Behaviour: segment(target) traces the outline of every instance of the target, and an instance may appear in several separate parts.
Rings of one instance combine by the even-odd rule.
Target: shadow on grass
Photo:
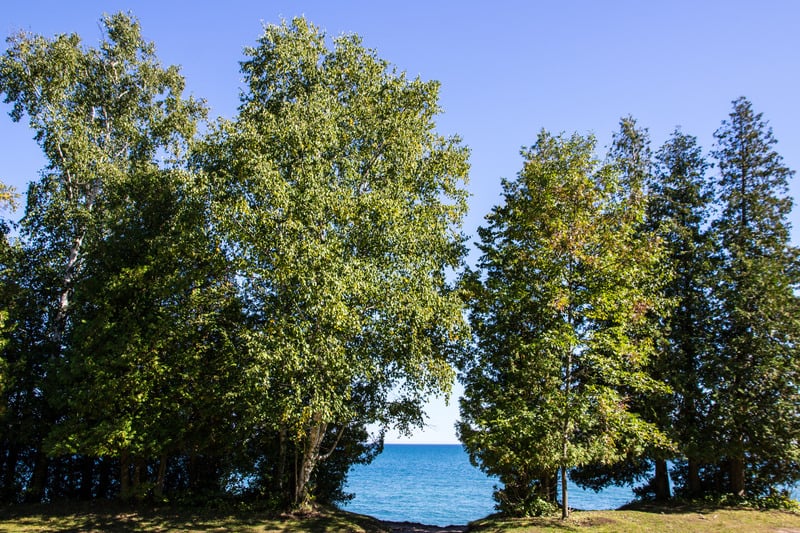
[[[517,519],[505,518],[496,515],[490,518],[473,522],[470,530],[478,532],[484,531],[491,532],[513,530],[522,527],[527,529],[534,528],[549,531],[559,531],[578,532],[591,527],[612,525],[618,523],[614,520],[606,517],[593,515],[591,512],[573,511],[568,519],[564,521],[558,516],[552,516],[533,518],[521,518]]]
[[[0,508],[0,533],[7,531],[67,532],[72,533],[95,531],[99,532],[128,533],[147,531],[191,531],[195,532],[214,531],[238,531],[256,529],[260,531],[321,533],[362,530],[368,533],[377,533],[385,530],[379,521],[371,517],[326,509],[307,515],[291,516],[279,516],[263,510],[213,510],[172,507],[151,507],[140,505],[134,506],[112,501],[95,501],[91,502],[61,502],[49,504],[21,505]]]
[[[658,514],[685,514],[689,513],[706,514],[723,510],[740,510],[757,511],[764,510],[744,505],[723,505],[711,502],[703,501],[673,500],[668,502],[634,501],[622,506],[617,510],[626,511],[635,511]]]

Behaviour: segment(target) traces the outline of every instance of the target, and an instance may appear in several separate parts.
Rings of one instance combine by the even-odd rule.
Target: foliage
[[[281,455],[293,451],[298,469],[293,473],[279,465],[279,485],[294,486],[291,500],[298,505],[307,497],[306,486],[318,462],[334,448],[321,448],[326,435],[341,435],[368,424],[395,425],[404,430],[421,423],[423,403],[430,393],[448,392],[453,378],[448,356],[464,339],[460,303],[447,285],[444,274],[459,266],[464,249],[456,229],[465,210],[465,194],[460,185],[467,173],[466,151],[456,139],[445,139],[434,133],[438,84],[400,75],[353,36],[336,37],[328,50],[323,33],[300,18],[287,25],[269,26],[242,66],[247,86],[236,121],[221,125],[209,139],[199,162],[215,180],[217,219],[254,326],[249,340],[259,362],[251,375],[262,391],[251,416],[279,436]]]
[[[456,362],[466,387],[458,430],[473,463],[501,480],[495,495],[500,511],[520,516],[551,513],[561,473],[563,514],[568,514],[566,476],[595,490],[657,474],[638,494],[667,498],[667,459],[671,459],[677,496],[766,508],[793,508],[779,488],[800,481],[799,251],[789,243],[790,177],[768,125],[743,97],[715,135],[716,184],[695,138],[678,131],[653,155],[647,133],[631,116],[622,119],[605,162],[597,160],[593,137],[540,134],[516,179],[503,182],[503,199],[479,231],[481,259],[452,286],[467,252],[459,228],[466,210],[468,151],[458,138],[437,134],[439,85],[403,74],[350,34],[331,39],[304,19],[267,26],[241,65],[246,86],[236,118],[220,121],[196,137],[206,113],[203,102],[183,96],[184,81],[177,67],[163,67],[131,15],[104,16],[100,45],[88,48],[77,35],[12,35],[0,59],[0,90],[14,122],[26,120],[48,163],[26,192],[24,217],[16,224],[0,216],[0,501],[9,502],[126,497],[230,508],[306,508],[349,499],[343,488],[349,468],[379,454],[388,428],[408,432],[423,423],[426,399],[450,392]],[[0,182],[0,208],[14,205],[16,194]],[[333,526],[356,527],[337,516]]]
[[[12,320],[16,332],[7,353],[22,377],[6,395],[12,418],[24,420],[27,443],[12,438],[3,444],[9,457],[20,455],[27,446],[33,456],[29,463],[33,473],[26,487],[32,499],[43,498],[51,454],[87,454],[82,484],[85,496],[91,492],[92,455],[122,458],[122,493],[127,490],[128,455],[155,451],[140,444],[145,439],[166,439],[141,425],[160,420],[152,392],[168,386],[141,370],[159,363],[153,352],[170,350],[164,331],[174,327],[175,316],[167,317],[166,307],[193,282],[187,277],[158,287],[156,271],[170,269],[153,255],[184,263],[182,274],[197,272],[180,247],[202,223],[195,218],[193,227],[182,226],[173,214],[191,202],[192,183],[179,167],[204,109],[199,102],[181,97],[184,83],[176,67],[162,68],[156,59],[153,45],[142,40],[138,23],[129,16],[119,14],[103,18],[104,39],[97,48],[85,48],[77,35],[61,35],[52,39],[22,34],[13,36],[0,63],[0,88],[16,122],[27,117],[48,162],[40,180],[30,186],[25,214],[20,224],[24,250],[15,263],[21,292]],[[177,366],[160,367],[161,375],[176,375]],[[15,477],[14,466],[7,462],[6,483]]]
[[[636,231],[644,213],[639,197],[620,187],[619,176],[610,166],[601,166],[593,156],[594,140],[576,135],[566,139],[542,132],[534,146],[524,152],[526,163],[516,182],[504,181],[504,204],[495,208],[487,218],[490,226],[480,229],[481,269],[464,277],[476,339],[475,357],[464,364],[465,395],[461,403],[460,436],[473,461],[488,473],[502,476],[518,472],[544,483],[557,472],[588,464],[617,462],[629,453],[652,445],[669,445],[660,430],[627,408],[632,394],[662,392],[663,388],[643,371],[654,348],[652,339],[643,333],[649,312],[660,313],[658,265],[662,255],[657,241]],[[566,498],[566,482],[562,479],[562,495]]]
[[[800,360],[797,350],[800,333],[798,287],[798,250],[789,244],[789,226],[787,218],[793,204],[787,193],[787,181],[794,173],[784,165],[781,157],[773,148],[776,143],[771,130],[745,98],[735,100],[729,118],[716,133],[717,145],[713,153],[719,167],[718,188],[722,210],[713,227],[718,239],[721,263],[716,278],[716,299],[719,303],[715,343],[720,348],[709,363],[707,388],[712,402],[709,424],[716,454],[728,463],[729,492],[739,496],[758,495],[764,487],[796,483],[800,478],[800,417]]]

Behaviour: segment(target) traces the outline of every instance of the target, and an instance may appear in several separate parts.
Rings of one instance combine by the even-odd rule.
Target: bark
[[[80,459],[81,463],[81,481],[79,489],[79,499],[84,500],[90,500],[92,497],[93,477],[95,457],[85,456]]]
[[[725,483],[725,473],[729,471],[730,467],[730,462],[726,460],[717,464],[714,475],[714,485],[716,493],[721,493],[725,492],[726,488]]]
[[[312,416],[312,422],[300,462],[296,475],[295,488],[293,499],[293,506],[298,507],[303,506],[307,501],[309,496],[308,489],[308,484],[320,457],[320,448],[327,429],[327,423],[322,422],[322,418],[321,414],[316,414]]]
[[[69,249],[66,267],[62,279],[62,286],[57,309],[54,321],[52,335],[57,349],[60,355],[63,339],[67,326],[67,320],[74,280],[79,274],[82,262],[82,250],[87,228],[84,226],[79,229],[72,242]],[[100,191],[100,182],[96,179],[88,191],[83,207],[88,211],[92,213],[98,195]],[[78,195],[73,178],[69,172],[65,170],[65,186],[69,200],[73,202]],[[69,168],[59,145],[59,152],[64,169]]]
[[[286,486],[286,466],[288,458],[287,443],[288,438],[286,428],[282,426],[279,432],[279,456],[277,464],[277,483],[280,493],[283,494]]]
[[[666,460],[659,459],[655,461],[655,476],[654,480],[655,492],[655,500],[661,502],[669,500],[671,495],[670,493],[668,472]]]
[[[743,457],[740,456],[729,459],[730,492],[736,496],[745,497],[745,463]]]
[[[543,500],[552,503],[557,502],[558,488],[559,481],[558,476],[558,471],[554,472],[549,472],[544,474],[541,479],[536,495]]]
[[[690,498],[699,498],[702,494],[702,488],[699,473],[699,463],[697,459],[692,458],[688,458],[688,490]]]
[[[562,455],[561,478],[562,500],[562,520],[569,517],[567,478],[567,473],[568,447],[570,435],[570,418],[569,405],[571,390],[571,377],[573,354],[571,348],[566,354],[565,377],[565,385],[564,389],[565,399],[565,408],[562,432]],[[569,324],[573,324],[572,308],[569,311]]]
[[[138,457],[135,461],[134,466],[133,485],[134,489],[139,489],[139,488],[145,479],[147,471],[145,461]],[[138,490],[136,490],[136,491],[138,495]]]
[[[166,454],[163,454],[160,459],[159,466],[156,483],[154,489],[154,496],[159,499],[163,498],[164,489],[166,472],[168,458]]]

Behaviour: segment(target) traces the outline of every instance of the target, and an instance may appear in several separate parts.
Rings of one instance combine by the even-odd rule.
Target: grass
[[[287,515],[276,516],[264,511],[237,510],[233,511],[193,510],[182,508],[136,508],[108,502],[92,502],[79,504],[31,505],[0,508],[0,533],[59,532],[219,532],[225,531],[291,533],[326,533],[330,532],[385,533],[392,531],[390,525],[373,518],[325,507],[303,516]],[[471,523],[470,531],[482,533],[507,532],[522,533],[557,532],[605,533],[618,532],[741,532],[800,533],[800,513],[770,510],[718,508],[690,505],[663,507],[640,505],[636,509],[574,512],[569,520],[563,521],[556,517],[517,519],[491,517]]]
[[[576,511],[565,521],[555,517],[520,519],[492,517],[474,522],[470,531],[485,533],[503,532],[524,533],[557,532],[607,533],[626,532],[724,532],[773,533],[800,533],[800,513],[787,511],[712,507],[694,504],[663,506],[642,504],[622,510],[600,511]]]
[[[85,503],[68,503],[52,505],[35,505],[13,506],[0,509],[0,533],[59,532],[117,532],[121,533],[144,532],[217,532],[238,531],[242,532],[307,533],[349,532],[356,533],[379,533],[385,531],[380,522],[374,518],[325,508],[300,516],[275,514],[257,510],[230,510],[224,511],[167,507],[163,508],[133,507],[107,501]]]

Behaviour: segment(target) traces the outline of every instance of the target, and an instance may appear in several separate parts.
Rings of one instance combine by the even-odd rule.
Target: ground
[[[214,509],[130,506],[109,502],[87,502],[4,507],[0,508],[0,533],[61,532],[195,532],[199,533],[233,531],[269,533],[337,533],[341,532],[364,533],[523,533],[558,532],[598,533],[667,531],[680,532],[705,532],[800,533],[800,512],[735,508],[722,508],[698,505],[644,507],[623,510],[575,512],[566,522],[557,517],[518,519],[491,517],[465,525],[442,527],[410,523],[380,521],[372,517],[345,512],[330,508],[322,508],[300,515],[274,515],[262,510],[241,507]]]

